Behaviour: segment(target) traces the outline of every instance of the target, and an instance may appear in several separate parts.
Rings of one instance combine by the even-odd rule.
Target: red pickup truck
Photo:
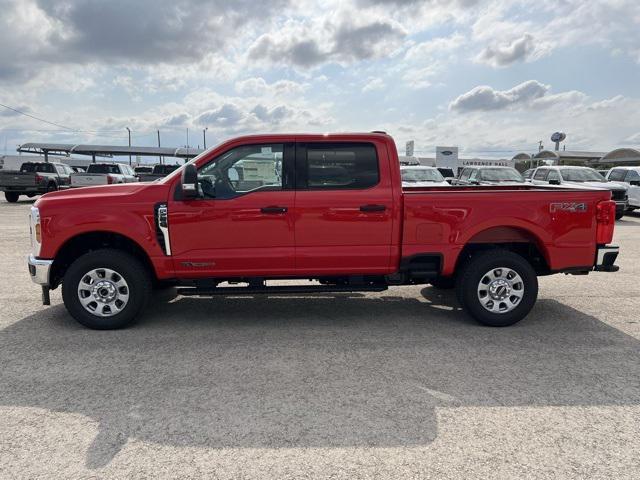
[[[35,203],[30,216],[33,252],[28,261],[31,278],[43,287],[43,303],[48,304],[49,290],[61,286],[66,309],[83,325],[97,330],[124,327],[140,316],[155,285],[178,284],[180,294],[194,296],[362,291],[381,291],[393,286],[431,283],[436,288],[455,288],[460,305],[483,325],[508,326],[524,318],[535,304],[538,290],[537,276],[558,273],[585,274],[593,270],[615,272],[618,247],[612,244],[616,206],[608,190],[524,185],[402,188],[399,162],[394,140],[383,133],[315,135],[259,135],[236,138],[205,152],[159,182],[102,186],[48,193]],[[315,283],[282,285],[281,279],[315,279]]]

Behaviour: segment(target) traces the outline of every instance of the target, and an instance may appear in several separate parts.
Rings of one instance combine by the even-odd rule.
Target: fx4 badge
[[[571,212],[577,213],[578,211],[583,213],[587,211],[587,206],[585,203],[567,202],[556,202],[550,204],[550,212],[553,213],[560,211]]]

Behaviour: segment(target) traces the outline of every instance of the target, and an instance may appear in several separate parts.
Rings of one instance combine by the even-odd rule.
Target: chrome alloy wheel
[[[129,288],[127,283],[123,277],[117,272],[113,270],[105,268],[96,268],[86,273],[81,279],[78,285],[78,297],[82,306],[89,312],[94,315],[102,317],[107,317],[115,315],[123,310],[129,301]]]
[[[524,295],[524,283],[518,272],[506,267],[500,267],[491,269],[483,275],[478,285],[477,292],[478,298],[481,304],[487,311],[500,314],[509,312],[515,309],[521,301]]]

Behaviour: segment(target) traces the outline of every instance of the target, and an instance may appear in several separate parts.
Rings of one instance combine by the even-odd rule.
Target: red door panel
[[[169,205],[169,225],[172,255],[176,272],[179,276],[188,277],[233,276],[292,275],[295,269],[294,256],[293,213],[294,191],[266,191],[253,193],[227,200],[204,200],[172,201]],[[267,207],[283,207],[288,211],[280,213],[262,213]]]

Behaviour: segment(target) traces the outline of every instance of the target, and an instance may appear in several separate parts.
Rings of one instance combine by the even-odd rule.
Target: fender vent
[[[168,219],[168,208],[166,203],[160,203],[155,205],[154,214],[157,240],[165,255],[171,256],[171,253]]]

